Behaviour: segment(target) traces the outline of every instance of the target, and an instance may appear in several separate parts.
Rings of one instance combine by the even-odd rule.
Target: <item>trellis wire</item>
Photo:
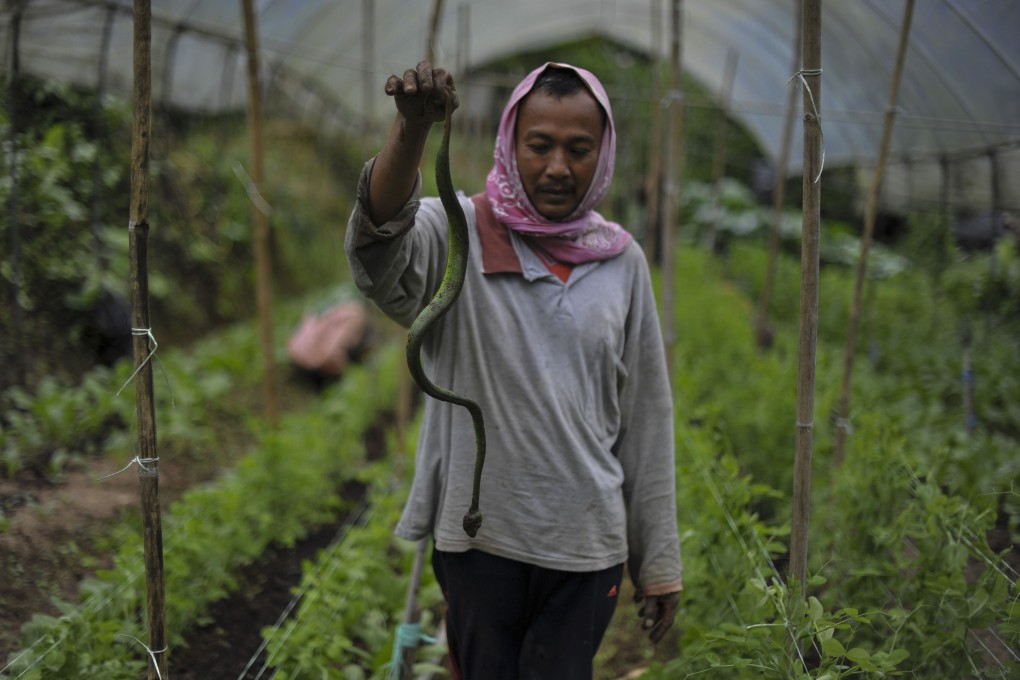
[[[726,507],[718,486],[705,466],[698,461],[699,470],[722,513],[731,531],[743,549],[746,557],[763,584],[768,583],[758,564],[751,557],[754,552],[743,537],[732,515]],[[785,583],[783,579],[770,556],[766,547],[761,541],[761,537],[755,531],[754,536],[756,547],[763,556],[778,583]],[[794,636],[792,623],[789,618],[789,611],[783,611],[784,621],[783,625],[790,637]],[[806,668],[807,664],[799,645],[793,645],[794,650],[799,657],[802,665]],[[812,638],[812,644],[821,655],[821,652]],[[693,445],[688,438],[687,444],[693,451]]]
[[[333,559],[333,555],[345,541],[351,529],[367,522],[371,517],[373,510],[366,493],[355,510],[349,517],[348,521],[341,526],[325,551],[323,556],[319,558],[319,565],[313,575],[317,578],[323,571],[327,563],[329,565],[325,572],[326,577],[330,576],[340,563]],[[287,619],[296,605],[307,591],[311,583],[315,578],[308,578],[287,604],[274,625],[239,675],[237,680],[242,680],[257,660],[259,656],[268,645]],[[261,678],[275,654],[267,657],[255,678]],[[293,629],[285,634],[282,642],[287,641]]]
[[[101,611],[144,573],[144,560],[140,563],[134,571],[129,573],[124,582],[109,593],[97,604],[93,604],[95,600],[99,598],[99,594],[93,593],[86,600],[62,617],[70,620],[86,611],[97,613]],[[196,511],[188,515],[168,536],[165,546],[165,552],[168,553],[179,544],[179,540],[182,528],[199,515]],[[30,670],[67,639],[66,631],[61,637],[52,644],[33,661],[31,665],[19,674],[16,678],[21,678]],[[0,669],[0,673],[5,672],[42,642],[41,638],[30,645]]]

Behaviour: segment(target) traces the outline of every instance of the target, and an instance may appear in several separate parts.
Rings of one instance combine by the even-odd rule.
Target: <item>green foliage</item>
[[[371,502],[362,521],[350,528],[343,540],[326,549],[315,564],[307,563],[299,591],[304,594],[297,614],[280,629],[268,628],[263,631],[271,664],[275,671],[297,677],[317,677],[338,679],[384,677],[391,656],[397,625],[408,589],[416,545],[393,537],[392,528],[399,516],[407,488],[388,488],[392,468],[382,464],[378,478],[369,491]],[[424,569],[416,603],[424,610],[422,624],[427,631],[434,626],[432,612],[443,599],[430,569]],[[421,660],[437,654],[426,647],[418,651],[417,658]]]
[[[129,103],[23,78],[16,89],[16,133],[11,141],[11,121],[0,117],[0,143],[14,164],[0,176],[0,199],[13,218],[0,223],[0,237],[5,245],[0,263],[0,316],[13,321],[0,331],[0,391],[16,384],[32,392],[43,376],[53,375],[72,383],[96,363],[98,336],[96,309],[111,296],[127,299],[130,269],[128,236],[131,139]],[[252,316],[255,304],[252,204],[243,181],[252,173],[248,138],[242,117],[207,119],[182,125],[171,117],[153,119],[148,210],[148,289],[152,323],[160,340],[192,340],[212,328]],[[264,129],[264,178],[261,192],[272,208],[269,221],[275,292],[289,297],[347,277],[342,252],[342,227],[350,210],[350,192],[336,192],[336,185],[353,186],[363,159],[289,121],[268,120]],[[6,115],[9,103],[3,99],[0,115]],[[0,81],[3,98],[9,93],[5,82]]]
[[[845,464],[834,470],[829,459],[834,428],[817,416],[814,429],[813,510],[810,529],[808,598],[802,603],[785,589],[785,544],[790,502],[798,302],[796,266],[781,261],[773,315],[775,341],[769,352],[754,350],[752,303],[763,266],[762,253],[741,245],[721,262],[697,250],[681,249],[678,260],[676,374],[679,517],[685,562],[685,593],[680,620],[680,648],[673,659],[653,665],[651,677],[684,678],[692,676],[841,678],[877,676],[1008,678],[1013,670],[994,661],[984,647],[1017,647],[1015,575],[988,538],[1003,521],[1015,532],[1016,490],[1012,487],[1020,471],[1016,440],[1003,434],[1015,420],[1005,404],[1020,397],[1014,392],[1017,360],[1011,339],[998,327],[976,328],[971,353],[981,389],[979,418],[982,428],[968,433],[963,412],[957,309],[929,303],[930,277],[910,270],[869,285],[860,352],[854,376],[853,430]],[[815,413],[830,413],[839,381],[852,273],[831,266],[822,270]]]
[[[112,378],[115,374],[108,369],[100,368],[88,374],[79,386],[69,388],[54,377],[46,377],[39,384],[34,395],[19,387],[11,387],[0,396],[0,403],[6,407],[0,419],[4,432],[0,437],[0,459],[3,463],[2,475],[13,476],[23,469],[31,469],[50,477],[58,477],[66,464],[77,458],[101,450],[107,439],[126,422],[124,409],[117,404]]]
[[[0,237],[5,245],[0,270],[4,293],[0,298],[0,315],[9,321],[20,317],[20,338],[13,338],[14,324],[5,324],[0,340],[0,357],[6,369],[0,373],[0,389],[11,384],[12,362],[25,363],[25,356],[14,353],[31,351],[40,376],[75,365],[67,360],[76,353],[76,345],[88,341],[91,308],[105,291],[123,295],[127,290],[126,243],[115,243],[110,237],[111,225],[126,222],[127,148],[122,137],[107,134],[128,124],[130,112],[122,102],[97,99],[96,95],[25,79],[16,90],[19,105],[14,117],[15,135],[11,135],[11,120],[6,115],[0,128],[5,158],[13,161],[0,178],[0,202],[12,215],[0,225]],[[7,83],[3,82],[3,113],[8,112]]]
[[[357,476],[363,456],[361,436],[383,408],[393,400],[396,389],[394,374],[399,354],[393,347],[366,365],[350,367],[343,381],[326,390],[309,412],[283,420],[276,430],[263,432],[256,447],[236,468],[212,485],[190,489],[163,517],[167,631],[172,645],[179,644],[184,628],[201,621],[210,603],[231,591],[240,567],[253,561],[272,543],[289,545],[303,536],[310,526],[333,519],[344,507],[339,494],[344,484]],[[23,631],[24,649],[9,659],[11,677],[135,678],[144,667],[145,651],[129,638],[144,639],[145,588],[142,576],[142,537],[134,521],[119,528],[113,567],[82,583],[80,605],[61,604],[66,614],[58,618],[37,616]]]

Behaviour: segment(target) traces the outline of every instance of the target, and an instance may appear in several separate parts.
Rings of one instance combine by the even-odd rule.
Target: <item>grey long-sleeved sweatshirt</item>
[[[676,512],[673,410],[656,307],[645,258],[636,243],[610,260],[577,265],[565,283],[553,275],[517,233],[508,232],[521,272],[484,272],[474,203],[462,194],[459,199],[469,222],[470,252],[465,283],[460,298],[423,341],[424,371],[434,382],[478,402],[486,420],[487,457],[481,484],[482,527],[474,540],[462,530],[462,518],[470,503],[475,447],[470,415],[462,407],[426,398],[411,492],[396,531],[400,537],[415,541],[432,534],[438,549],[455,552],[474,549],[552,569],[593,572],[628,560],[632,580],[645,595],[680,590],[681,564]],[[407,327],[433,296],[444,275],[448,240],[446,217],[439,199],[420,199],[420,177],[412,198],[392,221],[375,228],[367,211],[369,161],[359,182],[358,203],[349,221],[345,245],[356,285],[390,317]]]

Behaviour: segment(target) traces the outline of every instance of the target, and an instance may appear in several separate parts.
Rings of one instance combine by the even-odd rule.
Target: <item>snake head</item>
[[[466,533],[472,538],[476,536],[481,526],[483,517],[479,510],[475,509],[470,509],[465,515],[463,519],[463,527]]]

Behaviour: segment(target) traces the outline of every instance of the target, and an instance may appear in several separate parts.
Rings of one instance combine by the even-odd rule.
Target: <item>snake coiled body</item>
[[[413,378],[425,394],[433,398],[465,407],[471,415],[476,439],[476,452],[471,503],[463,521],[464,530],[471,537],[475,537],[482,523],[482,516],[479,509],[481,475],[485,457],[485,435],[482,411],[477,403],[448,389],[435,384],[426,376],[421,364],[421,349],[424,338],[431,326],[450,309],[460,294],[466,274],[469,247],[467,220],[454,190],[450,170],[449,147],[453,107],[447,104],[442,142],[435,161],[435,174],[438,193],[448,218],[449,242],[446,270],[438,290],[433,298],[416,318],[409,329],[406,350],[408,367]]]

